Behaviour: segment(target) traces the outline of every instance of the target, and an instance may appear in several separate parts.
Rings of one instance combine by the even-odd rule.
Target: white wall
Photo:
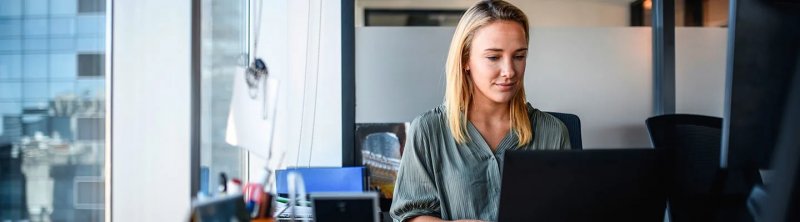
[[[583,146],[589,148],[644,147],[650,146],[644,120],[652,114],[652,72],[651,29],[647,27],[635,28],[565,28],[541,27],[532,29],[530,52],[526,73],[526,87],[529,101],[542,110],[574,113],[580,116],[582,123]],[[447,48],[453,32],[453,27],[358,27],[356,31],[356,122],[402,122],[412,120],[416,115],[442,103],[444,90],[444,64]],[[720,116],[724,90],[725,30],[716,28],[689,29],[677,28],[676,50],[677,108],[678,112]]]
[[[265,58],[272,76],[280,79],[281,85],[275,136],[273,158],[269,162],[270,166],[280,168],[288,166],[341,166],[341,114],[341,6],[339,1],[316,0],[279,0],[277,1],[264,1],[259,48],[256,56]],[[258,176],[259,168],[265,164],[262,157],[251,157],[251,172]]]
[[[181,221],[186,219],[190,204],[190,57],[191,0],[166,1],[148,0],[133,1],[115,1],[113,6],[112,85],[112,126],[111,131],[112,175],[112,220],[120,222],[129,221]]]
[[[724,105],[725,70],[727,47],[727,28],[691,28],[676,28],[676,109],[676,113],[687,113],[723,117]]]
[[[606,27],[628,26],[629,20],[629,5],[632,0],[508,0],[525,12],[534,27],[545,27],[558,26],[581,27],[601,26]],[[356,0],[355,20],[357,27],[364,26],[364,10],[369,8],[380,9],[466,9],[476,2],[475,0]]]

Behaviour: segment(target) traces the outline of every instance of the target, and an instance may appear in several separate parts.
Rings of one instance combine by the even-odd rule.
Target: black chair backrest
[[[674,164],[673,172],[678,174],[675,182],[679,189],[694,192],[707,192],[711,187],[713,179],[719,167],[719,163],[722,129],[722,118],[688,114],[669,114],[648,118],[646,122],[653,146],[657,149],[665,150],[672,158],[670,162]]]
[[[719,205],[719,190],[721,186],[719,165],[720,149],[722,130],[722,118],[687,114],[669,114],[649,118],[645,121],[647,126],[653,146],[663,154],[666,154],[667,177],[670,181],[669,202],[671,221],[717,221],[718,217],[715,206]]]
[[[577,115],[566,113],[551,112],[547,112],[562,121],[567,127],[570,139],[571,147],[574,150],[581,150],[582,148],[581,128],[580,119]]]

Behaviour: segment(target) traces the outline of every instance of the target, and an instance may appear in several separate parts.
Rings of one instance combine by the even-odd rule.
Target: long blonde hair
[[[519,23],[524,30],[527,44],[529,40],[529,25],[527,17],[519,8],[504,1],[498,0],[485,0],[477,3],[468,9],[459,21],[452,39],[445,67],[447,82],[445,96],[446,111],[450,130],[457,143],[464,143],[470,139],[466,131],[469,106],[473,98],[473,82],[467,75],[464,64],[468,61],[471,44],[475,31],[495,21],[510,21]],[[526,98],[523,86],[517,92],[509,102],[511,128],[519,139],[518,148],[532,141],[532,127],[527,112]]]

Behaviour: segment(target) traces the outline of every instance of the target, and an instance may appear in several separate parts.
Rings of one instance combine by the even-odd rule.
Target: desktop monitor
[[[720,156],[720,167],[734,169],[762,169],[769,168],[771,158],[783,122],[788,93],[792,87],[800,87],[791,84],[800,50],[800,0],[736,0],[731,2],[728,36],[728,55],[722,145]]]

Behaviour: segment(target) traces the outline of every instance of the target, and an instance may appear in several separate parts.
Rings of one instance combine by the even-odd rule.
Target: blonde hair
[[[477,3],[468,9],[459,21],[452,39],[445,67],[447,82],[445,96],[446,111],[450,130],[457,143],[464,143],[470,139],[466,131],[469,106],[473,98],[473,84],[471,79],[466,76],[467,73],[464,66],[468,59],[472,40],[476,31],[486,25],[496,21],[510,21],[519,23],[524,30],[527,44],[529,40],[529,24],[526,15],[517,7],[501,0],[485,0]],[[527,112],[527,107],[524,87],[521,87],[509,102],[511,128],[519,139],[518,148],[532,141],[532,127]]]

